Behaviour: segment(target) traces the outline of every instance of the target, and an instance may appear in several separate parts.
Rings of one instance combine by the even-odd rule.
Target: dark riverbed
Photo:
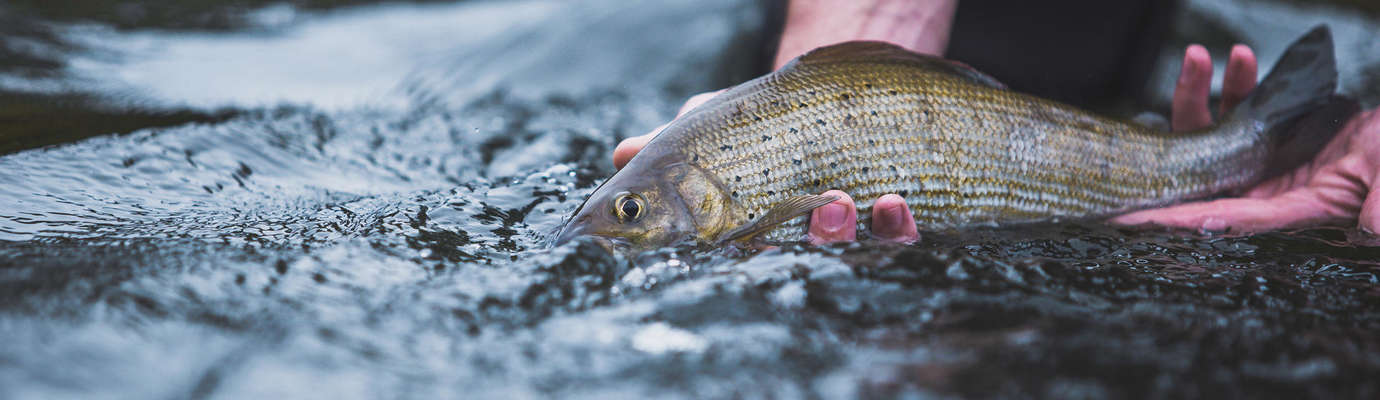
[[[930,234],[916,247],[866,243],[818,248],[792,246],[757,254],[681,249],[617,257],[583,241],[548,249],[548,238],[600,180],[610,175],[610,146],[665,121],[685,96],[751,78],[763,43],[763,6],[738,0],[668,1],[655,8],[609,1],[432,3],[338,8],[330,1],[196,8],[139,14],[138,7],[88,17],[10,6],[0,32],[10,63],[0,67],[0,100],[19,105],[0,112],[0,220],[0,398],[796,398],[909,397],[1181,398],[1189,397],[1376,398],[1380,387],[1380,244],[1351,228],[1329,228],[1240,236],[1107,227],[1094,222],[1068,222]],[[1272,5],[1241,12],[1247,20],[1286,12],[1298,21],[1258,27],[1263,37],[1288,40],[1321,18],[1335,18],[1346,88],[1364,87],[1380,54],[1363,40],[1372,20],[1334,10]],[[1247,36],[1237,20],[1216,20],[1239,1],[1194,2],[1180,17],[1197,21],[1194,31]]]

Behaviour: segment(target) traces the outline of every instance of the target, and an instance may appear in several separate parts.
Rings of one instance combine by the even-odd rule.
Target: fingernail
[[[1229,229],[1227,221],[1217,218],[1207,218],[1200,226],[1200,231],[1206,233],[1224,233]]]
[[[908,224],[907,217],[910,211],[902,207],[887,207],[882,210],[882,217],[888,227],[899,228]]]
[[[824,229],[830,231],[841,230],[846,222],[847,212],[847,207],[838,203],[830,203],[820,208],[819,218],[819,222]]]

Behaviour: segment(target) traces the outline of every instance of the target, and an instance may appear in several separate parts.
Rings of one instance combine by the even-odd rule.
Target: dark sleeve
[[[1117,106],[1119,102],[1138,98],[1143,91],[1165,38],[1177,1],[1157,0],[1062,0],[1040,1],[1018,0],[985,0],[981,1],[960,1],[946,57],[964,62],[995,77],[1013,89],[1096,110],[1104,110]]]

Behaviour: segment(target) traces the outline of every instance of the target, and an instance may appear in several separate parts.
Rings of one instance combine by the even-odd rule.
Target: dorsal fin
[[[806,53],[782,68],[783,72],[796,67],[844,62],[859,62],[900,63],[909,64],[956,76],[977,84],[1005,90],[1006,86],[994,78],[963,63],[934,56],[916,53],[893,44],[877,41],[851,41],[818,48]]]

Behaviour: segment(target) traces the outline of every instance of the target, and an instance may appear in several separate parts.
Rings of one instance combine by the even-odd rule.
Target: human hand
[[[1208,231],[1251,232],[1359,220],[1359,227],[1373,233],[1380,230],[1380,110],[1371,110],[1353,116],[1312,161],[1290,172],[1255,185],[1240,197],[1188,203],[1164,208],[1140,211],[1114,218],[1111,222],[1130,225],[1153,224]],[[1212,124],[1211,115],[1207,108],[1207,95],[1212,73],[1210,58],[1204,48],[1195,45],[1188,48],[1174,96],[1172,118],[1175,130],[1197,129]],[[1248,47],[1237,45],[1232,51],[1223,82],[1222,110],[1229,110],[1243,99],[1255,85],[1256,60]]]

